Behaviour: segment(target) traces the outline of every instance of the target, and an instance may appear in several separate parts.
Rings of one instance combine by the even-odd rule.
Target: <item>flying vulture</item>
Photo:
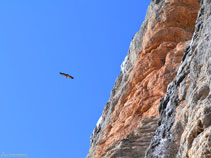
[[[60,72],[60,75],[62,75],[69,78],[74,79],[74,77],[73,77],[68,74],[67,74]]]

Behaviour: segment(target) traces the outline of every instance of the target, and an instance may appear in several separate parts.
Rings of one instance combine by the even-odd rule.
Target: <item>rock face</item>
[[[153,138],[146,157],[152,157],[154,158],[159,157],[172,158],[176,157],[181,158],[211,158],[211,96],[210,92],[211,86],[211,18],[211,0],[203,0],[201,3],[201,8],[197,19],[195,32],[189,45],[186,49],[184,57],[174,80],[169,84],[167,93],[161,102],[159,107],[161,122]]]
[[[200,0],[152,0],[149,6],[145,20],[141,28],[134,37],[131,43],[128,54],[121,66],[121,71],[111,92],[111,96],[104,108],[103,113],[96,126],[91,137],[91,145],[87,158],[140,158],[145,156],[154,158],[159,157],[196,157],[205,155],[209,157],[211,145],[210,127],[211,113],[210,79],[211,67],[211,42],[210,38],[211,22],[211,0],[206,0],[202,1],[200,10]]]
[[[105,150],[101,156],[103,158],[128,158],[132,157],[135,158],[144,157],[146,149],[147,149],[150,143],[150,141],[157,127],[158,122],[158,118],[154,117],[149,118],[143,119],[136,129],[126,136],[124,139],[117,141],[110,146],[110,147]]]

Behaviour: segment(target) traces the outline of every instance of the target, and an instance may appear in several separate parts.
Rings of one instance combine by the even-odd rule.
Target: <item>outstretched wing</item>
[[[71,76],[71,75],[60,72],[60,75],[62,75],[69,78],[73,79],[75,78]]]
[[[72,79],[73,79],[75,78],[68,74],[65,76],[68,77]]]
[[[68,76],[66,76],[67,74],[60,72],[60,75],[62,75],[66,77]]]

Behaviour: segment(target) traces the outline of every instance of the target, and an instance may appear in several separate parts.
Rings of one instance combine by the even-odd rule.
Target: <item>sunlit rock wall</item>
[[[211,0],[201,0],[201,8],[197,19],[195,32],[194,33],[191,42],[185,51],[185,54],[176,76],[174,80],[169,84],[167,93],[161,102],[159,107],[161,122],[153,138],[147,153],[146,157],[151,158],[163,157],[168,158],[211,158],[211,92],[210,94],[211,86]]]
[[[91,144],[89,153],[87,157],[90,158],[127,158],[144,157],[145,151],[150,143],[152,136],[158,125],[158,118],[159,114],[158,107],[161,99],[166,93],[168,84],[173,80],[177,73],[178,67],[184,54],[184,50],[189,44],[195,28],[195,23],[200,5],[198,0],[152,0],[148,8],[145,20],[141,28],[134,37],[131,43],[128,54],[125,59],[122,65],[120,74],[115,83],[114,87],[111,92],[111,96],[104,108],[103,113],[96,126],[91,137]]]

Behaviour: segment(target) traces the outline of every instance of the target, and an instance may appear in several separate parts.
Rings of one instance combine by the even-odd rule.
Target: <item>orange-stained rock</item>
[[[200,10],[196,22],[196,28],[189,45],[185,50],[185,54],[180,65],[176,76],[168,87],[167,93],[160,103],[159,107],[160,119],[159,126],[154,134],[150,145],[146,153],[146,158],[159,157],[184,158],[211,158],[211,82],[211,30],[211,0],[202,0]]]
[[[158,107],[160,100],[165,94],[167,89],[167,85],[172,81],[176,74],[180,62],[183,56],[184,49],[189,43],[194,30],[196,17],[199,9],[199,4],[198,0],[166,0],[157,4],[151,3],[148,10],[148,16],[150,15],[145,23],[145,28],[142,41],[141,48],[136,56],[135,62],[131,69],[126,72],[128,76],[122,85],[123,88],[117,88],[116,92],[111,97],[116,103],[109,115],[105,106],[105,109],[103,115],[103,119],[108,121],[104,124],[100,130],[102,130],[98,137],[96,142],[92,143],[88,157],[93,158],[100,158],[104,151],[114,143],[117,141],[122,139],[136,129],[140,121],[145,118],[149,118],[153,116],[158,116]]]

